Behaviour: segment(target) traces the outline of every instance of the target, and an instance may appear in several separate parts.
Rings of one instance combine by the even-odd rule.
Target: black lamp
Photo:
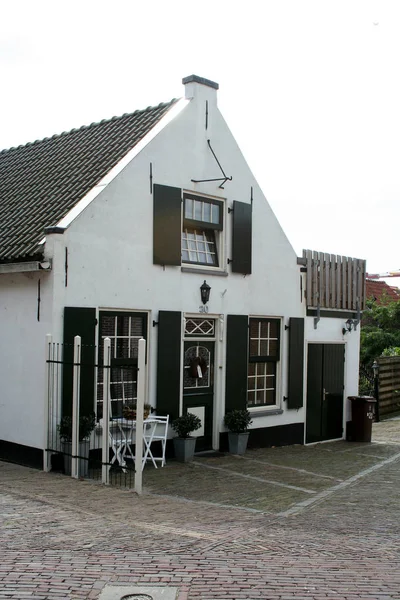
[[[345,323],[345,327],[342,329],[342,333],[344,336],[347,332],[351,332],[353,328],[354,324],[354,322],[352,319],[348,319]]]
[[[210,292],[211,288],[206,282],[206,280],[205,279],[203,284],[202,284],[200,288],[201,296],[202,303],[205,305],[209,300],[210,296]]]

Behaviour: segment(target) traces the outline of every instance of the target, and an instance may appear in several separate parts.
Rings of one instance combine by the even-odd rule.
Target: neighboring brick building
[[[366,281],[366,298],[376,300],[380,304],[385,304],[394,301],[400,300],[400,290],[397,288],[388,285],[385,281],[381,281],[368,279]]]

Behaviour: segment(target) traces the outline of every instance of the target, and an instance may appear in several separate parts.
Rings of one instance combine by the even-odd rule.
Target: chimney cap
[[[217,83],[202,77],[193,74],[191,75],[183,78],[181,83],[185,85],[193,82],[197,83],[213,88],[213,89],[218,90],[219,88],[219,84]]]

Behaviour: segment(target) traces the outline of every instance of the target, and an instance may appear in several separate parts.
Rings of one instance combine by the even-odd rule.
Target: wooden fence
[[[400,412],[400,356],[395,356],[393,357],[381,357],[377,359],[379,367],[379,376],[378,380],[379,384],[379,404],[380,416],[384,416],[396,412]]]
[[[306,293],[307,307],[315,307],[337,309],[358,310],[362,311],[365,307],[365,295],[366,261],[349,257],[308,250],[303,250],[303,256],[298,262],[306,267]]]

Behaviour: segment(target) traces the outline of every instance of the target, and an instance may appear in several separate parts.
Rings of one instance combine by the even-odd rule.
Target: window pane
[[[275,370],[276,366],[275,363],[271,362],[267,362],[269,363],[266,363],[267,369],[267,375],[273,375],[275,374]]]
[[[258,356],[258,340],[250,340],[250,356]]]
[[[278,344],[277,340],[270,340],[269,343],[269,355],[272,356],[277,356],[278,348]]]
[[[219,219],[219,211],[220,209],[218,205],[213,204],[212,207],[212,217],[211,222],[215,224],[219,224],[220,220]]]
[[[260,321],[261,329],[261,337],[264,338],[268,338],[268,332],[270,323],[271,322],[263,320],[265,321]]]
[[[249,406],[275,405],[276,366],[275,362],[257,362],[248,364],[248,402]]]
[[[257,391],[256,394],[256,404],[259,405],[263,405],[264,403],[264,398],[265,394],[264,391]]]
[[[259,319],[250,319],[249,336],[249,348],[250,354],[253,358],[258,356],[263,357],[269,357],[279,359],[279,320]]]
[[[218,266],[214,233],[214,231],[210,230],[205,231],[185,228],[182,234],[182,260],[185,262],[192,262],[198,264],[202,264]],[[189,249],[189,253],[184,251]]]
[[[202,202],[196,201],[194,201],[194,219],[200,221],[202,220]]]
[[[265,402],[267,405],[271,405],[275,404],[274,391],[266,391],[265,398]]]
[[[193,200],[191,199],[185,199],[185,218],[192,219],[193,219]]]
[[[211,218],[211,210],[212,206],[210,203],[204,202],[203,205],[204,214],[204,218],[203,220],[210,223],[213,222]]]
[[[278,338],[279,332],[279,326],[278,322],[274,321],[271,321],[270,324],[270,337],[273,338]]]
[[[256,386],[258,390],[266,388],[265,387],[265,378],[262,376],[256,378]]]
[[[255,319],[250,319],[250,337],[254,339],[259,337],[259,321]]]

